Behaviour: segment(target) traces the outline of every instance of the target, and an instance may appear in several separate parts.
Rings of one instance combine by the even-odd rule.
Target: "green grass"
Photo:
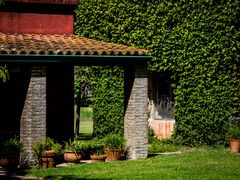
[[[91,107],[81,107],[80,110],[80,116],[82,121],[92,121],[93,116],[93,112]]]
[[[96,164],[80,164],[62,168],[44,169],[34,169],[26,171],[27,175],[42,177],[46,179],[132,179],[177,179],[219,179],[239,179],[240,175],[240,155],[231,153],[225,149],[202,149],[195,151],[182,154],[168,155],[160,155],[146,159],[130,161],[124,161],[100,163]]]
[[[81,107],[80,112],[80,137],[83,137],[84,138],[92,135],[93,129],[93,115],[92,108],[90,107]],[[75,114],[76,112],[76,106],[75,108]]]
[[[92,134],[93,130],[93,115],[92,108],[88,107],[81,107],[80,114],[80,133],[83,134]]]

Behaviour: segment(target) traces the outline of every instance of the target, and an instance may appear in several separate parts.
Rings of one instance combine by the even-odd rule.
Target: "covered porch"
[[[128,146],[129,152],[128,158],[132,159],[143,158],[147,157],[148,131],[148,112],[147,108],[148,98],[148,86],[147,63],[152,57],[148,55],[148,51],[117,44],[102,42],[73,35],[52,35],[30,34],[11,34],[0,33],[0,65],[7,64],[10,72],[10,80],[5,84],[1,84],[0,91],[2,101],[1,106],[1,123],[0,134],[4,134],[19,135],[28,153],[32,158],[32,146],[40,139],[50,137],[59,141],[63,141],[73,137],[74,129],[74,120],[73,83],[74,79],[73,66],[124,66],[125,91],[124,134]]]

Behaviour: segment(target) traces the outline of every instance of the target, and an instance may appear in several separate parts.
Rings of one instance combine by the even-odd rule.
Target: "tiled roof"
[[[29,3],[37,3],[52,4],[79,4],[79,1],[77,0],[4,0],[7,2],[14,2]]]
[[[122,45],[112,43],[108,43],[86,38],[79,37],[75,35],[53,35],[31,34],[10,34],[0,33],[0,55],[5,54],[34,55],[106,55],[129,56],[147,56],[149,51]]]

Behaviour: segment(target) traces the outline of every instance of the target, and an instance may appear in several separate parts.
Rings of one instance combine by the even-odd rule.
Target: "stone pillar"
[[[148,100],[148,86],[147,67],[136,66],[134,67],[129,67],[125,68],[125,106],[124,129],[124,136],[127,141],[128,151],[128,158],[131,159],[146,158],[148,154],[148,112],[147,108]]]
[[[20,129],[20,139],[29,155],[30,160],[34,159],[33,158],[32,153],[32,148],[35,143],[40,139],[42,139],[46,138],[46,67],[32,67],[30,80],[27,93],[25,100],[23,111],[21,116]]]

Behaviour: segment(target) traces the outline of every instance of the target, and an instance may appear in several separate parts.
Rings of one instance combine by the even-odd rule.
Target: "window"
[[[153,76],[153,119],[160,120],[174,120],[174,114],[173,110],[174,104],[174,100],[171,86],[170,75],[166,74],[157,74]]]

